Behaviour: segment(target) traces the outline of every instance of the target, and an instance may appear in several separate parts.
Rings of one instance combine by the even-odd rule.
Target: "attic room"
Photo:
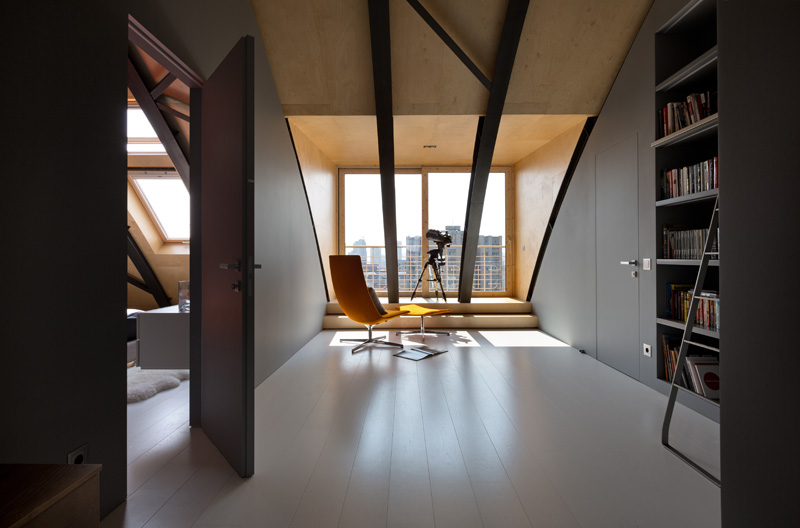
[[[55,2],[3,6],[4,62],[25,85],[3,83],[3,115],[14,127],[4,150],[10,163],[3,203],[3,239],[19,258],[4,258],[8,307],[3,318],[3,465],[62,464],[75,446],[88,445],[88,464],[101,464],[96,514],[103,526],[392,525],[526,526],[675,525],[666,512],[684,505],[691,525],[793,525],[800,517],[795,497],[800,459],[791,445],[798,432],[797,362],[791,330],[798,284],[786,278],[792,258],[768,262],[781,296],[752,276],[766,256],[798,242],[788,223],[796,218],[797,179],[792,177],[797,111],[792,105],[750,105],[766,86],[772,100],[790,100],[798,81],[797,4],[782,2],[656,0],[639,2],[451,2],[427,0],[420,3],[493,86],[504,59],[509,79],[498,111],[492,90],[454,53],[408,0],[313,2],[270,0],[195,3],[142,0],[115,3],[87,0],[74,7]],[[392,250],[391,236],[375,242],[347,236],[347,175],[420,179],[414,205],[376,193],[370,200],[397,206],[397,215],[426,208],[413,233],[396,230],[397,247],[420,243],[380,269],[374,284],[386,305],[408,302],[408,290],[390,285],[406,254],[425,255],[427,229],[463,228],[466,253],[501,232],[469,231],[469,221],[433,219],[438,206],[427,193],[438,173],[469,173],[481,152],[479,126],[495,137],[484,172],[504,174],[503,291],[478,292],[454,282],[446,304],[475,306],[504,297],[528,304],[534,325],[453,328],[452,338],[430,338],[449,352],[415,364],[378,348],[355,354],[339,339],[359,327],[326,328],[334,296],[327,256],[360,252],[359,244]],[[126,155],[128,16],[134,17],[203,80],[204,102],[217,70],[238,48],[252,62],[253,93],[241,108],[254,133],[250,151],[253,240],[245,255],[215,256],[206,238],[217,219],[192,203],[192,240],[165,241],[139,199],[130,173],[174,173],[170,161]],[[194,351],[226,316],[222,305],[192,310],[192,373],[189,422],[156,462],[126,463],[125,308],[159,305],[130,279],[146,281],[128,255],[125,231],[138,240],[171,301],[182,278],[206,281],[205,254],[230,290],[235,257],[250,269],[252,333],[243,332],[241,370],[231,374],[230,363],[203,364],[214,354]],[[716,402],[677,391],[673,436],[694,454],[708,454],[720,487],[662,445],[662,423],[671,392],[662,344],[675,329],[664,315],[664,285],[688,282],[690,267],[663,261],[662,225],[680,226],[681,201],[661,203],[660,172],[718,156],[723,180],[708,199],[684,207],[698,218],[721,217],[720,263],[709,266],[709,279],[725,298],[725,331],[699,337],[700,347],[718,341],[720,392]],[[719,87],[718,114],[694,129],[693,144],[664,145],[658,114],[690,76]],[[173,114],[173,130],[192,170],[189,190],[225,138],[203,139]],[[503,58],[506,10],[526,4],[514,61]],[[229,437],[214,430],[227,421],[241,434],[246,472],[227,456]],[[390,40],[377,48],[369,7],[377,3],[388,12]],[[196,108],[176,96],[185,113],[213,123],[216,106]],[[466,213],[479,216],[484,197],[469,185]],[[391,104],[373,77],[391,65]],[[428,288],[417,302],[441,305]],[[714,214],[694,211],[720,197]],[[391,167],[381,155],[389,144],[393,150]],[[241,415],[223,408],[240,401]],[[151,73],[149,91],[164,73]]]

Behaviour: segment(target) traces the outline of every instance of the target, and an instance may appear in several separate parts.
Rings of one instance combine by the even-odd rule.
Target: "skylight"
[[[190,239],[190,201],[189,194],[184,183],[176,173],[131,173],[130,178],[153,219],[158,226],[164,239],[169,242],[186,241]]]
[[[131,154],[165,154],[165,149],[159,140],[156,133],[145,116],[140,107],[128,107],[127,114],[127,134],[128,138],[127,151]]]

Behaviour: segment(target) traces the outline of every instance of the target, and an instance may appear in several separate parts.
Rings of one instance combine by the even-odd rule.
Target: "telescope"
[[[444,248],[450,246],[452,242],[452,237],[445,231],[441,231],[433,229],[429,229],[426,234],[426,239],[437,244],[437,249],[427,252],[434,258],[444,259]],[[439,255],[433,255],[433,252],[437,252]]]
[[[430,265],[433,274],[433,278],[430,277],[431,272],[429,272],[429,281],[434,283],[434,291],[438,300],[438,291],[436,283],[441,290],[443,299],[447,301],[440,275],[439,265],[445,265],[445,258],[444,249],[452,244],[452,237],[445,231],[441,231],[433,229],[429,229],[426,234],[426,239],[437,244],[437,248],[428,250],[429,258],[424,266],[411,296],[412,301],[423,278],[425,272]]]

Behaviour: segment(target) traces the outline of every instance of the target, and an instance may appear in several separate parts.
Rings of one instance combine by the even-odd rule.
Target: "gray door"
[[[639,380],[638,255],[638,169],[637,136],[634,135],[596,155],[596,206],[597,288],[597,356],[599,360],[635,379]],[[637,259],[637,265],[626,264]]]
[[[202,87],[202,193],[202,218],[201,381],[201,426],[208,437],[242,477],[253,474],[254,442],[254,397],[253,257],[253,165],[254,155],[253,38],[247,37],[241,39]]]

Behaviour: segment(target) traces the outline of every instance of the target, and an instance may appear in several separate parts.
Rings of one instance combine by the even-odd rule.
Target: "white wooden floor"
[[[323,331],[256,389],[256,474],[250,479],[240,479],[199,429],[188,429],[188,384],[129,407],[128,501],[102,521],[102,527],[386,527],[625,527],[720,526],[719,489],[668,452],[659,443],[666,397],[537,331],[468,331],[448,338],[428,336],[425,344],[448,348],[449,353],[419,362],[393,358],[391,349],[377,348],[354,355],[337,340],[348,332]],[[679,406],[674,420],[672,442],[719,474],[719,425]],[[420,338],[406,335],[406,342]]]

